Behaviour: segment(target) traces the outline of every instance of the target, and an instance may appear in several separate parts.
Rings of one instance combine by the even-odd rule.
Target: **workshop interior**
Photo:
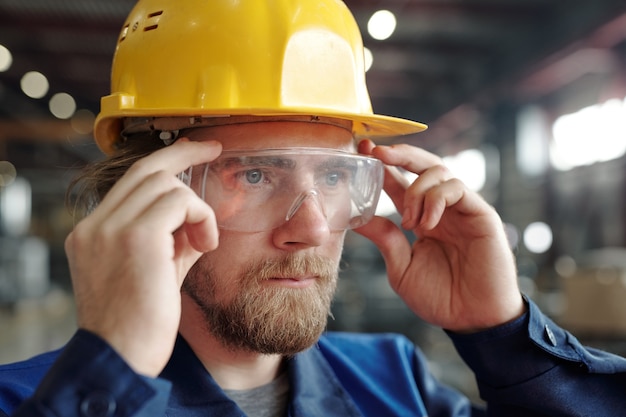
[[[428,130],[392,141],[413,144],[441,156],[454,174],[483,196],[499,212],[516,258],[520,286],[551,318],[588,344],[626,356],[626,1],[617,0],[345,0],[356,19],[363,38],[367,82],[374,112],[427,123]],[[76,329],[71,283],[63,243],[76,221],[66,199],[67,187],[83,166],[104,156],[93,141],[93,123],[100,108],[100,98],[109,93],[111,62],[120,30],[135,0],[0,0],[0,363],[14,362],[63,345]],[[475,382],[442,330],[429,326],[411,313],[387,283],[384,263],[375,246],[357,233],[347,233],[341,276],[328,329],[369,332],[397,332],[407,335],[427,353],[434,373],[475,399]],[[383,195],[376,213],[400,221],[391,201]]]

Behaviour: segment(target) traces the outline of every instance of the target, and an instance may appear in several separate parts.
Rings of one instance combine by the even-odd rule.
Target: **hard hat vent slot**
[[[123,28],[121,32],[119,42],[121,42],[125,40],[127,36],[129,27],[131,25],[127,24],[123,27]]]
[[[163,12],[164,11],[160,10],[149,14],[147,17],[148,20],[154,18],[163,14]],[[144,28],[144,32],[156,29],[158,28],[158,22],[150,25],[148,25]]]
[[[145,32],[157,29],[158,27],[159,17],[164,13],[163,10],[158,10],[147,15],[144,22],[145,26],[143,27],[143,31]],[[130,23],[127,24],[122,28],[119,39],[119,43],[123,42],[129,35],[129,29],[131,33],[136,31],[142,24],[140,21],[135,21],[131,29]]]

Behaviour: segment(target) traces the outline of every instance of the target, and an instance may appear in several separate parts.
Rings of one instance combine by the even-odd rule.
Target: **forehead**
[[[274,122],[263,122],[245,123],[192,129],[185,132],[186,136],[193,140],[216,140],[222,143],[224,150],[237,149],[259,149],[297,147],[313,147],[355,151],[355,145],[353,137],[350,131],[344,128],[328,124],[318,123],[276,121]]]

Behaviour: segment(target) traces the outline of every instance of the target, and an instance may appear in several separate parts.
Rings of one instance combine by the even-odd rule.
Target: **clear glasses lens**
[[[323,148],[284,148],[286,149],[224,151],[215,161],[190,168],[178,176],[213,208],[220,228],[234,231],[254,232],[274,229],[295,217],[304,205],[309,206],[316,214],[325,218],[331,230],[343,230],[359,227],[369,222],[374,215],[382,187],[384,172],[382,162],[374,158]]]

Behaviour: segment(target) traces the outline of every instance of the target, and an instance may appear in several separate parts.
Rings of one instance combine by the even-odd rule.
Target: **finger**
[[[133,224],[156,200],[180,187],[180,193],[190,194],[189,198],[185,195],[185,199],[194,197],[199,198],[193,190],[178,180],[175,176],[167,174],[163,171],[159,171],[149,175],[141,180],[132,191],[130,191],[124,200],[120,200],[117,206],[111,208],[107,214],[102,220],[103,225],[105,222],[116,224]],[[181,198],[181,204],[174,210],[180,210],[183,201]]]
[[[420,225],[423,229],[433,229],[439,222],[447,209],[453,208],[456,213],[469,216],[484,216],[498,218],[494,208],[485,201],[481,195],[468,189],[466,185],[460,180],[456,178],[455,177],[428,191],[424,201],[424,207]],[[470,230],[468,226],[466,229]]]
[[[436,187],[429,189],[425,196],[424,201],[423,212],[418,225],[425,230],[431,230],[437,226],[441,219],[446,209],[455,205],[465,196],[466,188],[460,180],[456,179],[452,179]]]
[[[372,151],[376,146],[372,140],[368,139],[364,139],[358,142],[357,149],[358,153],[365,155],[372,155]]]
[[[452,208],[458,213],[464,215],[490,215],[493,210],[480,195],[469,190],[461,180],[453,178],[441,184],[428,190],[424,197],[422,213],[419,222],[407,223],[403,223],[403,227],[410,229],[417,227],[423,230],[432,230],[439,225],[446,211]]]
[[[194,223],[188,221],[176,232],[175,237],[179,234],[184,233],[189,243],[189,246],[195,250],[203,253],[208,252],[217,248],[219,243],[219,229],[213,212],[211,209],[202,220]],[[177,250],[184,249],[184,247],[176,246]]]
[[[410,185],[410,181],[397,167],[389,166],[385,166],[385,173],[383,187],[384,191],[388,194],[397,210],[403,216],[405,215],[404,211],[406,206],[405,203],[405,194]]]
[[[181,138],[171,146],[161,149],[138,161],[131,166],[125,174],[112,188],[94,213],[95,217],[105,216],[123,201],[148,175],[160,171],[172,176],[175,176],[189,167],[213,160],[221,153],[221,143],[214,141],[192,142],[185,138]]]
[[[408,188],[410,181],[403,174],[400,170],[392,166],[386,165],[384,179],[383,188],[391,199],[398,212],[402,213],[404,205],[404,191]],[[370,139],[366,139],[359,142],[358,147],[358,152],[362,154],[374,156],[372,153],[376,146]]]
[[[421,181],[423,191],[429,187],[452,177],[445,167],[441,158],[423,149],[411,145],[401,144],[386,146],[382,145],[376,146],[370,141],[362,141],[359,145],[359,149],[381,160],[387,165],[384,186],[385,190],[402,216],[404,222],[414,224],[419,218],[422,205],[420,201],[419,185]],[[408,178],[396,167],[417,174],[418,178],[410,187]],[[431,169],[436,169],[434,173],[439,173],[439,177],[427,175],[433,179],[421,180],[419,179]],[[409,187],[410,196],[406,196]]]
[[[171,234],[183,229],[187,235],[189,243],[196,252],[206,252],[217,248],[219,234],[213,210],[190,190],[183,187],[176,187],[155,200],[133,223],[140,227],[152,228],[158,234]],[[173,252],[172,257],[178,255]]]
[[[381,253],[385,262],[387,273],[391,280],[395,282],[396,277],[401,277],[409,265],[411,258],[411,247],[409,242],[404,234],[393,222],[388,219],[383,217],[375,216],[370,222],[363,226],[353,230],[356,232],[369,239],[377,246]]]
[[[402,226],[411,230],[414,226],[422,221],[422,216],[426,208],[424,204],[428,192],[434,188],[438,187],[443,183],[453,178],[452,174],[444,165],[437,165],[423,172],[408,188],[404,196]]]
[[[386,146],[379,145],[371,150],[371,154],[388,165],[398,166],[419,175],[428,169],[438,165],[443,165],[442,159],[435,155],[423,149],[413,146],[405,144],[400,144],[396,145]]]
[[[372,154],[387,164],[384,187],[385,190],[392,200],[398,211],[407,222],[414,222],[418,217],[421,205],[415,205],[407,204],[406,197],[406,192],[410,182],[406,175],[395,167],[400,167],[404,170],[417,174],[418,178],[429,169],[438,166],[443,166],[443,161],[435,155],[420,148],[403,144],[398,145],[384,146],[378,146],[372,149]]]

